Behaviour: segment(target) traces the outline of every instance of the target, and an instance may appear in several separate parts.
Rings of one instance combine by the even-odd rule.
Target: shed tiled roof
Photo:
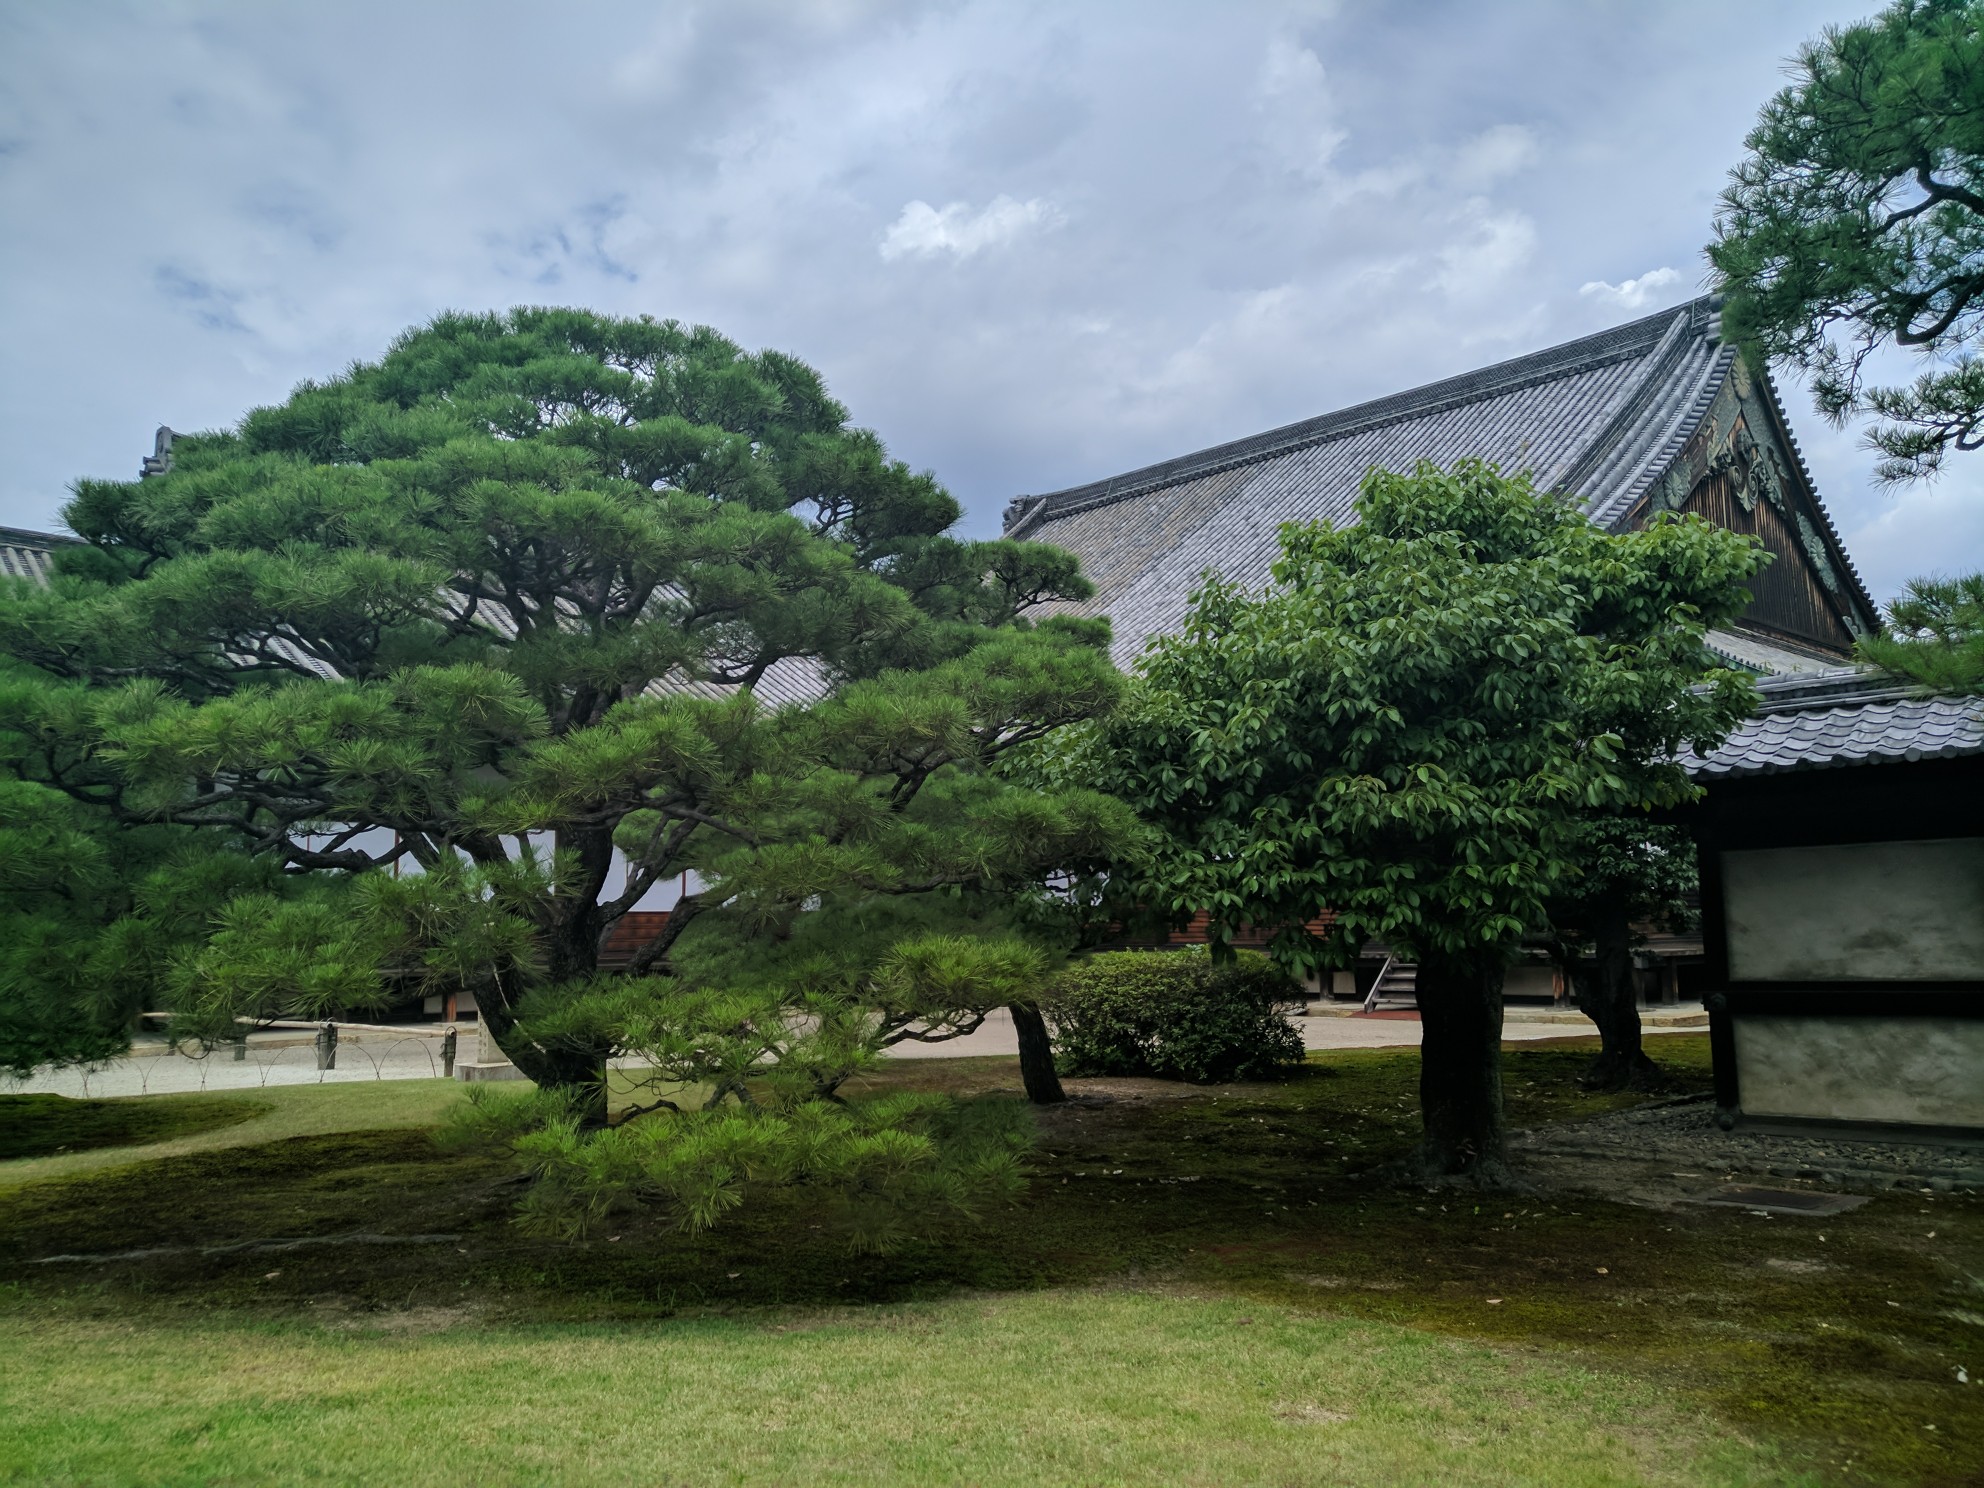
[[[1708,759],[1688,762],[1689,772],[1705,782],[1786,772],[1984,754],[1984,697],[1916,696],[1897,679],[1869,669],[1846,667],[1819,674],[1774,678],[1758,685],[1764,699],[1758,714],[1743,724]]]
[[[1404,470],[1423,459],[1446,465],[1470,455],[1531,472],[1540,488],[1573,493],[1595,522],[1622,525],[1700,425],[1737,355],[1720,341],[1717,302],[1707,297],[1541,352],[1101,481],[1011,503],[1006,534],[1056,544],[1077,553],[1098,592],[1075,611],[1112,617],[1118,665],[1129,665],[1149,637],[1177,627],[1199,575],[1209,567],[1250,588],[1265,583],[1286,521],[1349,521],[1363,476],[1374,465]]]

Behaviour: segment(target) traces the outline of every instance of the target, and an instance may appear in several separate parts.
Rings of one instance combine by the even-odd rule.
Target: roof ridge
[[[1561,489],[1582,494],[1584,487],[1626,460],[1631,452],[1622,447],[1622,435],[1655,416],[1662,400],[1655,395],[1672,370],[1670,364],[1682,343],[1690,321],[1685,312],[1675,315],[1666,332],[1646,358],[1637,376],[1618,396],[1614,410],[1555,484]]]
[[[1645,460],[1638,475],[1613,499],[1604,513],[1594,510],[1593,517],[1604,525],[1632,511],[1656,480],[1666,475],[1688,443],[1700,429],[1740,354],[1734,346],[1726,343],[1718,346],[1703,370],[1694,392],[1662,443]]]
[[[1930,695],[1908,680],[1864,663],[1852,662],[1811,672],[1783,674],[1759,680],[1756,684],[1760,701],[1749,722],[1774,716],[1898,701],[1921,700]]]
[[[1702,333],[1718,320],[1717,297],[1704,295],[1644,317],[1484,367],[1099,480],[1043,494],[1019,496],[1009,503],[1006,536],[1018,537],[1045,520],[1109,504],[1157,489],[1407,420],[1424,417],[1642,356],[1665,340],[1684,316],[1683,332]]]
[[[53,533],[9,526],[0,526],[0,543],[15,545],[45,544],[51,546],[80,545],[84,540],[72,534]]]

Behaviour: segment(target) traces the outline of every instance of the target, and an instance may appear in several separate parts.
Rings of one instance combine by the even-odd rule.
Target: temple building
[[[1279,551],[1278,528],[1291,521],[1349,522],[1364,474],[1374,466],[1399,471],[1476,456],[1531,475],[1540,490],[1570,494],[1594,522],[1613,530],[1635,529],[1662,512],[1696,512],[1718,525],[1758,537],[1774,556],[1752,583],[1754,600],[1734,627],[1710,634],[1711,647],[1728,662],[1764,676],[1816,673],[1849,660],[1855,639],[1879,626],[1878,614],[1820,500],[1768,375],[1720,340],[1718,300],[1702,299],[1504,363],[1069,489],[1017,498],[1007,509],[1004,535],[1055,544],[1076,553],[1097,592],[1064,611],[1112,618],[1114,659],[1127,670],[1149,639],[1179,626],[1200,575],[1209,569],[1246,586],[1264,586]],[[1706,962],[1698,937],[1655,932],[1638,957],[1641,992],[1649,1003],[1674,1003],[1699,991]],[[1363,1001],[1367,1010],[1412,1001],[1413,969],[1374,944],[1357,966],[1310,990]],[[1558,970],[1539,962],[1511,967],[1506,993],[1514,1000],[1561,1000],[1567,993]],[[1174,944],[1204,940],[1203,917],[1171,938]],[[1264,943],[1267,932],[1243,927],[1237,944]]]
[[[1070,489],[1016,499],[1007,510],[1005,535],[1053,543],[1078,554],[1098,593],[1069,610],[1113,619],[1115,660],[1127,669],[1150,638],[1180,626],[1191,592],[1206,569],[1252,588],[1266,585],[1286,521],[1348,522],[1365,472],[1482,457],[1571,499],[1608,530],[1638,528],[1663,511],[1690,512],[1761,540],[1772,554],[1739,621],[1708,638],[1722,658],[1759,674],[1763,706],[1712,758],[1691,765],[1707,793],[1689,817],[1701,850],[1705,938],[1652,934],[1640,954],[1642,987],[1666,1002],[1680,981],[1705,998],[1723,1125],[1976,1134],[1984,1120],[1984,698],[1934,697],[1850,661],[1854,642],[1880,620],[1819,498],[1767,374],[1720,341],[1717,301],[1707,298],[1495,366]],[[1391,991],[1410,999],[1410,971],[1374,945],[1358,974],[1339,972],[1330,990],[1377,1006]],[[1510,968],[1510,997],[1562,995],[1551,968],[1534,963]],[[1173,940],[1204,939],[1203,917]]]
[[[1077,554],[1098,592],[1071,611],[1112,617],[1117,664],[1128,667],[1150,637],[1180,625],[1192,588],[1207,568],[1245,585],[1265,585],[1286,521],[1349,521],[1362,478],[1373,466],[1405,472],[1424,459],[1444,466],[1470,456],[1531,473],[1540,489],[1572,494],[1594,521],[1612,530],[1635,528],[1662,511],[1696,512],[1720,526],[1759,537],[1775,557],[1753,583],[1754,601],[1736,626],[1711,638],[1725,659],[1764,675],[1811,670],[1846,660],[1856,637],[1878,626],[1877,612],[1815,490],[1768,375],[1720,341],[1718,301],[1706,296],[1670,310],[1494,366],[1069,489],[1018,498],[1006,509],[1005,536],[1052,543]]]

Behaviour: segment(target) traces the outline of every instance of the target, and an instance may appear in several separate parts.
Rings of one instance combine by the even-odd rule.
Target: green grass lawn
[[[281,1326],[225,1320],[151,1328],[41,1321],[14,1325],[3,1335],[13,1365],[0,1380],[0,1456],[39,1482],[264,1483],[316,1476],[343,1483],[1029,1483],[1725,1485],[1798,1482],[1766,1450],[1656,1400],[1631,1376],[1459,1342],[1417,1330],[1211,1297],[1158,1292],[1061,1290],[769,1316],[553,1326],[477,1324],[469,1308]]]
[[[1956,1383],[1956,1368],[1984,1378],[1984,1202],[1896,1193],[1822,1222],[1712,1210],[1658,1212],[1567,1194],[1469,1199],[1389,1187],[1367,1175],[1413,1140],[1416,1061],[1408,1052],[1332,1053],[1286,1084],[1194,1088],[1084,1081],[1114,1099],[1045,1112],[1030,1190],[1015,1206],[941,1226],[891,1258],[852,1256],[800,1192],[775,1196],[713,1234],[686,1238],[649,1214],[570,1246],[523,1236],[508,1219],[519,1188],[500,1159],[435,1147],[393,1086],[322,1087],[282,1139],[239,1143],[250,1122],[177,1140],[230,1144],[128,1161],[138,1147],[31,1160],[73,1165],[0,1193],[0,1477],[87,1483],[329,1481],[1488,1483],[1962,1483],[1984,1481],[1984,1387]],[[1586,1047],[1526,1044],[1507,1053],[1511,1120],[1522,1126],[1598,1112],[1633,1098],[1581,1096],[1572,1082]],[[901,1061],[880,1080],[966,1090],[1017,1089],[1011,1060]],[[201,1254],[202,1245],[359,1232],[459,1237],[442,1243]],[[1657,1045],[1684,1089],[1706,1078],[1705,1040],[1690,1035]],[[161,1253],[111,1264],[35,1266],[40,1255],[145,1248]]]

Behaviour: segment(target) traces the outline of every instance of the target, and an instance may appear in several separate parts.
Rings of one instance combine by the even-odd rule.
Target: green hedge
[[[1263,955],[1241,952],[1235,962],[1216,964],[1204,950],[1101,953],[1075,965],[1055,980],[1045,1004],[1057,1030],[1057,1064],[1069,1075],[1148,1076],[1205,1083],[1270,1078],[1302,1062],[1305,1046],[1277,1005],[1300,998],[1300,987]]]

